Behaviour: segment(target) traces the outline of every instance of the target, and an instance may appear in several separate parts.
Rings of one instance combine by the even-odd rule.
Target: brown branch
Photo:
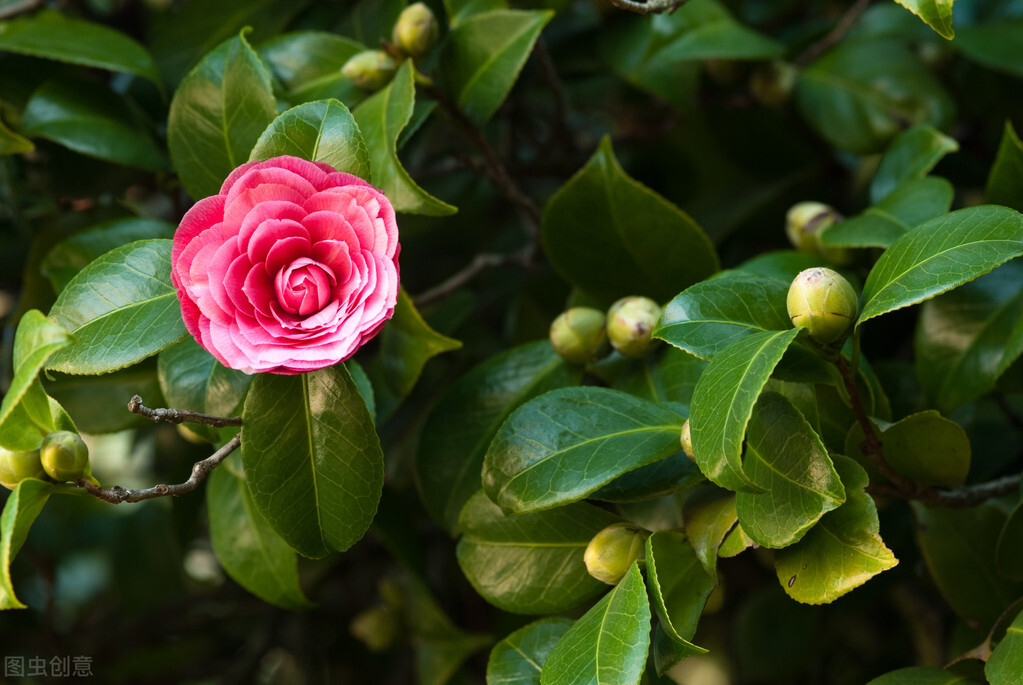
[[[688,2],[688,0],[648,0],[645,2],[638,2],[634,0],[610,0],[613,5],[619,8],[642,14],[660,13],[666,11],[672,12]]]
[[[453,292],[485,271],[502,265],[515,264],[526,267],[531,265],[535,249],[532,242],[518,252],[500,254],[496,253],[479,254],[464,268],[441,283],[414,297],[415,302],[420,306],[432,302]]]
[[[871,0],[858,0],[847,9],[831,32],[818,41],[809,46],[794,62],[796,66],[801,68],[808,65],[842,39],[845,35],[859,19],[869,6]]]
[[[74,485],[87,491],[98,499],[114,504],[125,502],[133,503],[165,496],[178,496],[195,490],[219,464],[241,445],[241,435],[237,434],[222,447],[209,457],[194,464],[190,478],[183,483],[170,485],[160,484],[144,489],[126,489],[120,486],[114,486],[108,489],[104,489],[82,478],[74,481]]]
[[[160,422],[175,424],[180,424],[184,422],[197,423],[209,425],[215,428],[221,428],[229,426],[242,426],[242,417],[218,417],[187,410],[179,410],[171,408],[161,408],[153,409],[145,407],[142,403],[142,398],[138,395],[133,395],[128,404],[128,409],[133,413],[147,417],[155,423]]]

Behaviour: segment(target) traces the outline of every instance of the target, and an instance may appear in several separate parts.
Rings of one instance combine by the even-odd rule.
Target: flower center
[[[304,257],[296,260],[279,271],[275,278],[275,288],[277,299],[283,309],[290,313],[305,316],[319,311],[330,301],[336,279],[332,271],[321,264],[309,258]]]

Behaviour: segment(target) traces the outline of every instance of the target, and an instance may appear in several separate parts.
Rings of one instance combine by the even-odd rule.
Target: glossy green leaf
[[[614,155],[609,137],[605,137],[590,161],[549,200],[543,215],[542,238],[545,253],[559,273],[570,283],[595,296],[609,300],[632,294],[642,294],[665,302],[690,285],[708,277],[718,269],[718,257],[706,234],[690,217],[670,202],[626,175]]]
[[[128,243],[140,240],[166,238],[172,238],[176,227],[171,223],[155,219],[139,217],[131,217],[102,223],[62,240],[48,252],[41,262],[41,269],[58,293],[70,282],[73,277],[91,262],[109,251]]]
[[[965,620],[973,623],[981,630],[989,629],[1009,605],[1023,594],[1023,583],[1010,581],[999,576],[994,571],[998,539],[1007,519],[1006,514],[993,506],[985,505],[959,509],[926,506],[913,502],[913,508],[917,521],[917,540],[931,575],[941,594],[956,613]]]
[[[171,103],[167,127],[168,145],[174,166],[187,192],[195,200],[218,193],[225,179],[234,169],[249,160],[249,155],[260,136],[277,115],[276,104],[267,70],[246,40],[243,30],[238,36],[223,43],[210,53],[186,76],[177,89]]]
[[[947,180],[935,177],[906,180],[876,204],[855,217],[833,225],[820,234],[823,245],[841,247],[888,247],[900,237],[919,224],[947,213],[953,201],[954,189]]]
[[[682,533],[677,531],[656,531],[647,538],[645,561],[651,600],[660,625],[667,635],[677,642],[686,655],[699,654],[708,651],[691,642],[708,598],[716,585],[716,579],[708,574],[693,548]]]
[[[375,395],[371,381],[362,366],[355,359],[349,359],[346,365],[356,385],[360,395],[363,399],[372,418],[375,424],[377,419]]]
[[[477,14],[499,9],[508,9],[508,4],[507,0],[444,0],[444,6],[448,19],[448,24],[452,29],[465,20]]]
[[[241,451],[247,481],[254,503],[273,529],[294,549],[305,556],[320,558],[333,551],[344,551],[361,538],[372,520],[381,494],[383,475],[383,456],[373,422],[352,378],[342,364],[296,376],[257,375],[247,395],[242,413],[244,426]]]
[[[799,602],[810,604],[829,603],[863,584],[876,575],[895,566],[898,561],[880,538],[876,505],[864,489],[868,484],[867,474],[854,460],[835,454],[833,463],[844,484],[847,498],[844,504],[837,509],[824,515],[815,527],[809,530],[800,541],[776,553],[775,562],[777,577],[788,595]]]
[[[1000,576],[1012,580],[1023,581],[1023,545],[1018,544],[1023,537],[1023,502],[1020,502],[1010,513],[999,535],[995,552],[995,567]]]
[[[176,293],[170,278],[171,240],[136,241],[111,251],[93,262],[75,276],[58,297],[49,314],[50,318],[74,335],[74,343],[55,354],[46,366],[51,369],[74,374],[98,374],[124,368],[156,353],[181,339],[186,333]]]
[[[920,124],[912,127],[897,135],[885,153],[871,183],[870,190],[870,202],[876,204],[901,185],[910,180],[924,178],[945,155],[958,151],[959,147],[956,141],[927,124]]]
[[[0,118],[0,156],[30,152],[35,149],[35,145],[28,139],[14,132]]]
[[[804,118],[831,144],[840,149],[862,154],[876,152],[884,148],[907,122],[913,124],[925,123],[939,129],[950,125],[954,110],[954,103],[935,76],[899,41],[881,40],[843,41],[800,73],[796,91],[796,102]]]
[[[1023,317],[1023,264],[1014,260],[954,290],[925,303],[922,308],[915,335],[915,359],[918,380],[932,402],[941,410],[947,412],[992,390],[1001,374],[1023,353],[1023,333],[1020,322]]]
[[[247,487],[238,455],[233,455],[210,476],[206,497],[211,545],[222,567],[235,581],[260,598],[274,605],[293,610],[312,607],[300,588],[297,566],[297,555],[269,525],[254,503]]]
[[[154,171],[162,171],[168,168],[168,160],[162,148],[155,140],[142,115],[128,99],[100,84],[85,81],[49,80],[41,84],[33,93],[26,106],[19,131],[26,136],[45,138],[84,155],[123,165]]]
[[[894,0],[915,14],[942,37],[951,41],[955,35],[955,31],[953,27],[953,20],[952,7],[955,0]]]
[[[127,35],[101,24],[67,17],[55,11],[44,10],[31,16],[25,16],[0,24],[0,51],[12,52],[113,71],[136,74],[160,85],[160,77],[152,57],[144,47]]]
[[[764,331],[738,339],[718,354],[701,376],[695,390],[691,406],[690,421],[693,445],[697,463],[706,477],[720,486],[732,490],[754,490],[758,489],[743,471],[741,453],[747,425],[761,391],[786,350],[798,334],[800,329],[791,328],[786,331]]]
[[[301,31],[278,36],[258,46],[258,53],[283,86],[282,99],[294,105],[319,100],[336,99],[342,102],[349,108],[353,108],[366,97],[365,93],[341,73],[342,66],[355,54],[367,48],[362,44],[337,34],[320,31]]]
[[[760,492],[738,492],[736,498],[736,511],[742,528],[756,543],[769,548],[783,548],[796,542],[828,512],[838,508],[846,499],[845,489],[822,442],[803,416],[787,399],[777,393],[765,392],[757,401],[749,425],[743,470]]]
[[[735,494],[715,488],[715,492],[704,497],[695,497],[687,499],[685,507],[685,533],[688,541],[706,572],[716,579],[716,562],[719,548],[728,533],[736,526],[737,518]]]
[[[411,119],[414,111],[415,99],[414,79],[411,60],[406,60],[398,70],[391,83],[360,104],[353,112],[356,121],[365,138],[370,155],[370,164],[375,185],[387,195],[396,211],[433,216],[443,216],[455,213],[456,208],[430,195],[414,182],[397,157],[397,140]]]
[[[369,155],[363,136],[350,112],[340,101],[331,99],[306,103],[293,108],[283,113],[274,120],[261,135],[250,155],[249,160],[263,160],[282,155],[290,155],[317,162],[327,163],[339,171],[352,174],[372,183]]]
[[[653,335],[703,359],[711,359],[731,343],[744,337],[767,330],[786,330],[792,327],[785,305],[789,284],[783,281],[736,270],[722,272],[707,280],[692,285],[669,302],[654,330]]]
[[[755,31],[738,22],[724,4],[713,0],[691,0],[674,11],[680,28],[677,38],[658,52],[657,58],[664,61],[717,59],[756,60],[776,58],[784,54],[785,48],[782,44]]]
[[[886,460],[896,472],[923,487],[934,486],[953,488],[963,484],[968,474],[971,461],[971,449],[969,437],[959,424],[941,416],[937,411],[927,410],[906,417],[895,423],[887,426],[879,434]],[[857,429],[850,432],[851,439],[846,442],[858,446],[863,439],[863,433]],[[861,464],[870,460],[864,455],[860,455]]]
[[[682,450],[678,450],[675,454],[655,462],[624,473],[591,494],[590,498],[601,501],[620,503],[640,502],[668,495],[692,485],[703,482],[704,478],[695,464]]]
[[[755,546],[754,541],[746,534],[741,525],[736,524],[727,534],[718,549],[718,556],[722,558],[731,558],[736,556],[747,549]]]
[[[679,450],[679,434],[684,418],[666,408],[618,391],[595,387],[574,387],[551,391],[526,403],[515,410],[498,431],[485,456],[482,477],[487,494],[505,511],[521,513],[551,508],[580,500],[623,473],[667,457]]]
[[[931,667],[909,667],[888,673],[871,680],[867,685],[968,685],[975,682],[965,677],[942,669]]]
[[[482,126],[491,117],[508,95],[542,30],[555,13],[548,11],[535,11],[497,9],[473,15],[461,21],[450,31],[441,50],[440,72],[445,88],[456,105],[475,126]]]
[[[76,424],[82,432],[93,434],[110,433],[151,424],[150,420],[129,411],[127,407],[128,399],[136,394],[140,395],[148,406],[165,406],[157,376],[155,360],[148,360],[130,367],[101,375],[70,375],[48,371],[43,380],[43,390],[73,416]]]
[[[421,434],[415,468],[420,497],[427,511],[448,530],[454,532],[462,507],[481,486],[481,472],[487,448],[505,419],[524,402],[549,390],[577,384],[582,374],[581,367],[568,364],[557,355],[546,340],[514,348],[489,359],[468,372],[450,386],[431,412]]]
[[[10,574],[10,566],[26,539],[29,529],[47,501],[54,487],[52,484],[30,478],[20,482],[7,498],[0,520],[0,610],[28,608],[15,595]]]
[[[1023,215],[1004,207],[989,205],[959,210],[921,224],[894,242],[875,264],[868,275],[861,298],[862,306],[856,326],[874,317],[924,301],[958,286],[1023,253]]]
[[[540,685],[541,671],[546,660],[556,644],[572,625],[574,621],[559,617],[552,617],[533,622],[515,631],[496,644],[492,650],[488,661],[486,676],[488,685]]]
[[[790,283],[798,273],[806,269],[820,266],[821,262],[820,258],[813,254],[791,250],[777,250],[756,256],[740,264],[736,269],[745,272]]]
[[[457,546],[458,561],[466,577],[481,596],[492,604],[506,611],[530,614],[554,613],[571,608],[601,592],[607,585],[589,575],[582,556],[592,537],[605,527],[620,520],[616,516],[590,504],[578,503],[543,512],[507,516],[480,490],[467,503],[458,522],[464,534]]]
[[[1018,681],[1023,671],[1023,612],[1020,612],[1008,627],[1004,636],[995,646],[984,667],[984,673],[991,685],[1012,685]]]
[[[986,189],[988,202],[1007,206],[1023,212],[1023,145],[1010,120],[1006,121],[1005,128],[996,158],[988,176]]]
[[[429,359],[439,354],[460,348],[461,342],[440,334],[432,329],[422,318],[408,294],[402,289],[399,293],[394,315],[379,334],[380,352],[367,367],[367,372],[374,382],[377,411],[382,418],[388,417],[411,391]]]
[[[1018,51],[1020,42],[1023,37],[1023,19],[1017,18],[1000,21],[961,27],[953,46],[969,59],[982,65],[1018,77],[1023,77],[1023,64],[1019,59]]]
[[[611,355],[598,364],[587,367],[587,371],[602,379],[611,387],[656,402],[673,402],[688,406],[697,380],[708,362],[677,348],[664,346],[659,354],[653,354],[639,361],[619,355]]]
[[[638,685],[643,673],[650,641],[650,610],[642,575],[634,563],[618,585],[594,606],[570,628],[553,649],[544,665],[541,677],[541,685]]]

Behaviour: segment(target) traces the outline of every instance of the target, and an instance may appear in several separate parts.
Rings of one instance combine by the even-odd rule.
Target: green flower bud
[[[427,55],[437,42],[439,35],[439,26],[433,12],[421,1],[405,7],[394,26],[392,33],[392,44],[406,54],[416,59]]]
[[[800,251],[820,256],[832,263],[842,265],[850,263],[853,256],[852,250],[846,248],[825,246],[821,239],[823,231],[844,219],[833,207],[817,202],[801,202],[791,207],[786,216],[786,233],[793,246]]]
[[[605,313],[598,310],[586,307],[574,307],[560,314],[551,324],[549,333],[550,341],[556,353],[567,361],[577,364],[586,364],[604,356],[608,351]]]
[[[615,523],[598,532],[590,541],[584,553],[584,561],[590,575],[607,584],[616,584],[625,575],[632,563],[643,555],[645,536],[643,531],[628,523]]]
[[[684,423],[681,430],[680,440],[682,449],[689,459],[695,461],[695,458],[692,443],[690,421],[687,419]]]
[[[84,442],[78,434],[70,431],[58,431],[48,434],[44,439],[40,452],[42,465],[46,473],[57,482],[65,482],[75,480],[87,475],[86,471],[89,464],[88,449]]]
[[[39,450],[29,451],[14,451],[0,447],[0,484],[9,489],[13,490],[21,480],[28,478],[44,479],[46,475],[40,459],[40,454]]]
[[[396,643],[400,627],[398,618],[392,609],[385,606],[376,606],[368,609],[356,615],[349,624],[349,630],[352,636],[363,642],[371,652],[383,652],[389,650]]]
[[[830,345],[841,342],[851,332],[858,313],[858,298],[856,292],[845,278],[831,269],[819,267],[805,270],[799,273],[790,286],[787,297],[787,310],[794,326],[807,328],[811,338],[821,344]]]
[[[771,107],[780,107],[788,101],[794,88],[798,74],[797,68],[792,64],[779,60],[775,60],[757,66],[752,73],[750,80],[750,89],[755,99],[762,104]]]
[[[630,357],[641,358],[649,354],[655,347],[658,341],[652,338],[652,331],[661,314],[662,308],[654,301],[645,297],[631,296],[620,299],[609,308],[607,315],[607,333],[613,347],[622,354]]]
[[[398,68],[394,59],[383,50],[366,50],[353,55],[341,68],[342,75],[349,79],[359,88],[370,91],[379,90],[390,82]]]

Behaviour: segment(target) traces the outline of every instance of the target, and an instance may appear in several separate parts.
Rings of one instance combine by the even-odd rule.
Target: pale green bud
[[[572,363],[584,364],[597,360],[608,352],[605,314],[598,310],[586,307],[574,307],[560,314],[551,324],[549,334],[551,344],[559,356]]]
[[[640,359],[653,351],[659,341],[652,338],[653,329],[661,315],[662,307],[647,297],[631,296],[620,299],[609,308],[607,315],[607,333],[612,346],[623,355]]]
[[[798,71],[794,65],[780,60],[776,60],[758,65],[754,70],[750,78],[750,88],[755,100],[769,107],[781,107],[789,100],[797,79]]]
[[[383,50],[366,50],[353,55],[341,68],[342,75],[349,79],[359,88],[370,91],[379,90],[390,82],[398,68],[394,59]]]
[[[831,263],[842,265],[850,263],[853,256],[852,250],[846,248],[825,246],[822,242],[822,232],[844,219],[832,206],[817,202],[801,202],[791,207],[786,216],[786,233],[793,246],[800,251],[821,256]]]
[[[851,332],[858,313],[858,298],[856,292],[845,278],[831,269],[820,267],[805,270],[799,273],[790,286],[787,297],[787,310],[794,326],[807,328],[811,338],[824,345],[839,343]]]
[[[681,430],[680,439],[681,446],[684,452],[689,459],[695,461],[695,457],[692,444],[690,421],[687,419],[684,423]]]
[[[72,481],[88,475],[87,470],[89,463],[87,446],[78,434],[70,431],[58,431],[45,436],[40,452],[42,465],[46,473],[57,482],[63,482]]]
[[[393,610],[385,606],[376,606],[368,609],[356,615],[349,624],[349,630],[352,636],[363,642],[371,652],[384,652],[394,646],[397,640],[400,628],[398,617]]]
[[[44,479],[46,474],[43,468],[38,450],[28,451],[15,451],[0,447],[0,484],[9,489],[13,490],[21,480],[28,478]]]
[[[405,7],[394,26],[392,33],[392,44],[404,53],[415,58],[422,57],[429,53],[436,43],[439,36],[439,26],[433,12],[421,1]]]
[[[616,584],[625,574],[633,563],[643,555],[646,534],[633,525],[626,523],[615,523],[598,532],[590,541],[584,553],[584,561],[590,575],[607,584]]]

